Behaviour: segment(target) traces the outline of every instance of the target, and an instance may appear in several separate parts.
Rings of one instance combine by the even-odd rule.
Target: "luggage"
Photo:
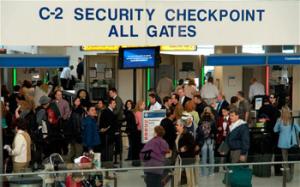
[[[254,165],[253,168],[253,174],[258,177],[271,177],[271,165]],[[272,154],[263,154],[261,155],[255,155],[253,159],[253,162],[271,162],[272,160]]]
[[[226,186],[235,187],[252,187],[252,171],[249,167],[245,166],[229,166],[228,169],[231,172],[226,173],[224,177],[223,182]]]

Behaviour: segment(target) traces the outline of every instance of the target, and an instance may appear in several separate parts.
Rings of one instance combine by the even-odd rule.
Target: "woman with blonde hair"
[[[140,165],[139,158],[139,154],[142,147],[141,144],[141,133],[142,123],[143,111],[145,110],[146,106],[145,101],[141,100],[139,100],[136,105],[134,111],[135,121],[137,126],[137,130],[136,133],[132,134],[133,138],[134,137],[132,141],[133,141],[132,144],[132,165],[134,166],[138,166]]]
[[[299,146],[299,136],[300,128],[298,124],[294,123],[292,117],[290,109],[286,106],[284,106],[281,111],[281,116],[277,121],[274,128],[274,132],[279,132],[279,137],[278,146],[282,151],[282,156],[284,161],[288,161],[289,159],[289,151],[292,147]],[[292,165],[284,164],[284,168],[286,172],[287,176],[287,181],[291,181],[293,177],[294,170],[294,166]]]
[[[195,124],[195,128],[199,127],[198,126],[198,124],[200,120],[198,112],[195,111],[195,107],[196,107],[194,102],[191,100],[187,102],[185,106],[185,111],[192,115],[193,119],[193,123]]]

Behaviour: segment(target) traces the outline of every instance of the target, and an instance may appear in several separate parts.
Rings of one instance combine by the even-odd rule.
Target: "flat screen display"
[[[155,47],[149,47],[147,48],[121,48],[119,52],[120,59],[120,68],[126,69],[130,69],[149,68],[154,68],[156,65],[159,59],[159,48]]]

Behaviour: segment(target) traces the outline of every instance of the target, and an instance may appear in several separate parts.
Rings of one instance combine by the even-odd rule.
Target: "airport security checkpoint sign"
[[[1,17],[0,44],[7,45],[69,46],[90,45],[128,45],[132,46],[157,45],[197,45],[201,44],[224,45],[261,44],[268,45],[300,45],[300,0],[262,0],[258,1],[243,0],[239,1],[219,0],[211,1],[189,0],[67,0],[1,0]]]
[[[142,143],[146,143],[151,140],[154,136],[154,129],[155,127],[160,125],[161,121],[165,118],[166,114],[166,110],[154,110],[152,111],[145,111],[143,112],[142,121]]]

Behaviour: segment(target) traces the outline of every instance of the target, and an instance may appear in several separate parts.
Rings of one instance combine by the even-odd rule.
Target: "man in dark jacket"
[[[116,118],[114,113],[113,112],[116,106],[116,101],[113,99],[111,99],[110,98],[108,107],[105,109],[103,111],[101,115],[100,122],[100,131],[102,135],[102,140],[103,144],[102,149],[102,157],[103,161],[113,161],[113,152],[114,144],[115,134],[118,128]]]
[[[84,75],[84,63],[82,58],[80,56],[78,59],[78,64],[76,69],[77,75],[77,77],[80,81],[82,78],[83,73]]]
[[[230,118],[231,122],[230,129],[227,142],[230,150],[231,162],[233,163],[242,162],[246,162],[247,158],[248,151],[250,146],[249,135],[249,131],[248,124],[244,121],[240,119],[239,120],[239,116],[238,109],[231,109],[230,112]]]
[[[115,109],[114,107],[113,113],[115,114],[116,120],[117,128],[115,132],[115,155],[117,155],[121,153],[122,144],[121,141],[121,129],[122,123],[124,119],[123,112],[123,104],[124,106],[122,99],[118,96],[116,88],[112,88],[110,89],[109,90],[109,94],[110,98],[114,99],[116,104]]]
[[[176,133],[176,130],[174,122],[175,117],[174,110],[175,109],[169,109],[171,110],[167,110],[166,114],[166,118],[163,119],[160,124],[164,129],[165,131],[165,135],[164,133],[163,139],[165,139],[168,144],[171,151],[175,148]]]
[[[195,109],[198,113],[199,117],[201,116],[204,110],[204,109],[207,105],[201,97],[200,94],[196,94],[195,96],[194,94],[193,100],[196,106],[196,109]]]

